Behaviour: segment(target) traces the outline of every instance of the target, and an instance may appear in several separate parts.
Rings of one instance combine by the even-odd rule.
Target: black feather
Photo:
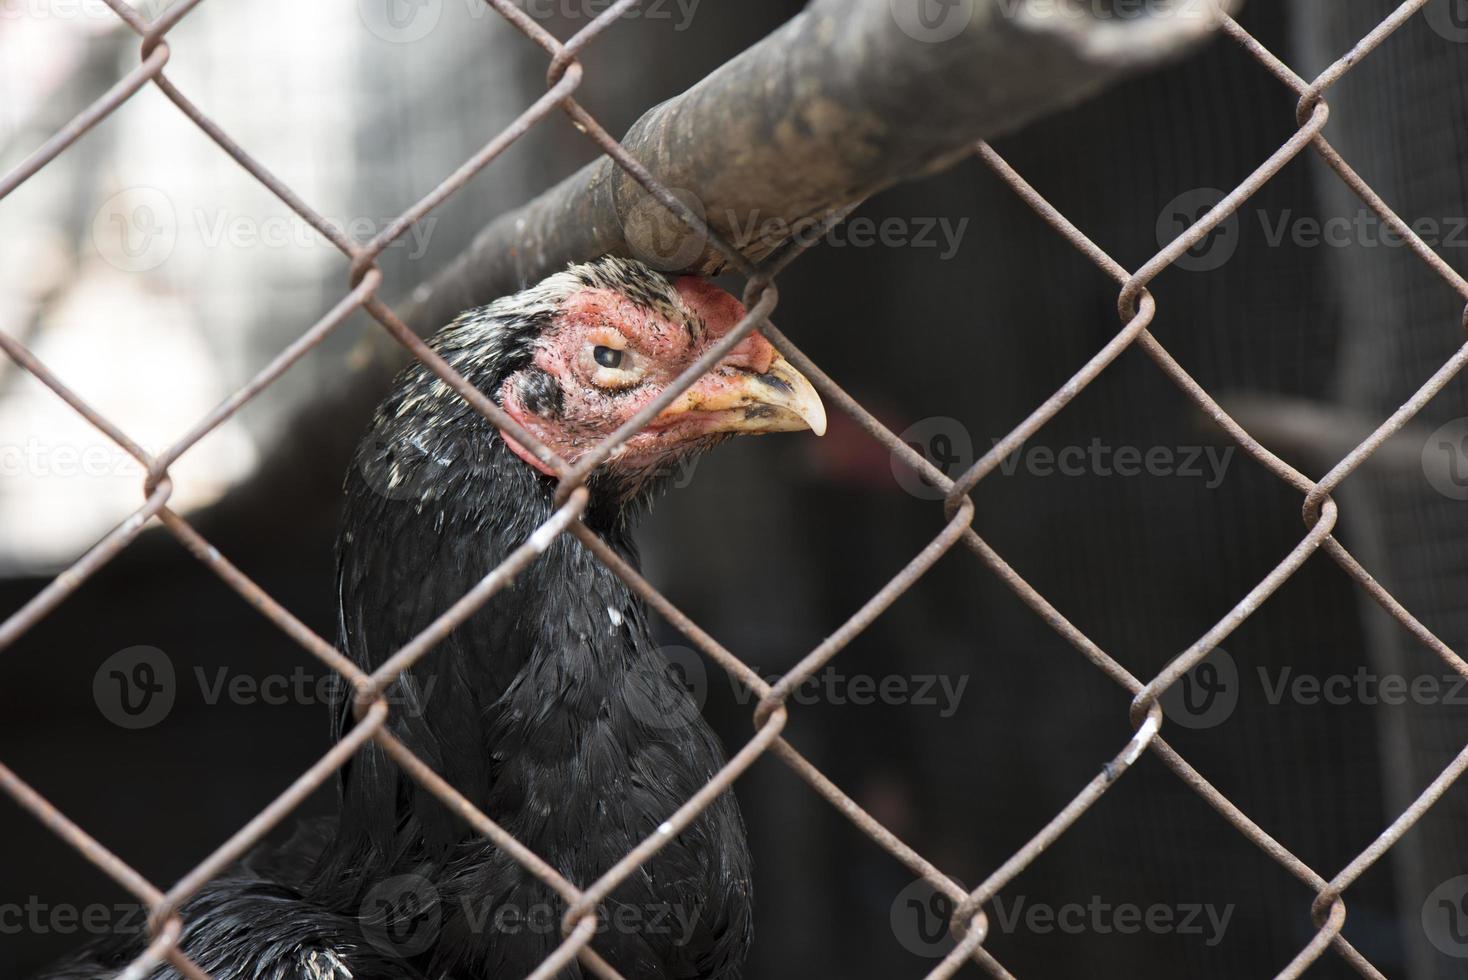
[[[401,677],[390,692],[392,733],[474,804],[578,887],[591,885],[710,780],[724,762],[723,750],[655,646],[643,602],[571,535],[561,535],[534,563]],[[257,858],[184,905],[184,948],[220,980],[315,980],[308,965],[330,959],[346,972],[319,980],[508,980],[528,975],[560,943],[561,898],[393,765],[371,742],[342,770],[340,821]],[[346,502],[338,548],[339,645],[363,668],[373,670],[427,626],[531,535],[553,512],[554,483],[513,456],[496,430],[424,367],[415,363],[399,376],[362,442],[345,483]],[[727,793],[610,895],[594,947],[627,977],[642,980],[731,980],[738,977],[750,936],[750,871],[743,824],[732,794]],[[522,295],[462,316],[432,341],[436,349],[481,390],[494,397],[506,377],[530,364],[531,342],[550,321],[564,291],[586,284],[619,288],[651,310],[676,301],[668,280],[631,262],[607,260],[563,274]],[[628,516],[653,485],[627,486],[601,477],[585,520],[628,562],[637,563]],[[106,976],[138,952],[137,944],[119,940],[48,975],[56,980],[90,980]],[[335,715],[339,732],[351,725],[344,704]],[[536,396],[553,405],[559,389]],[[574,963],[561,977],[584,976]]]

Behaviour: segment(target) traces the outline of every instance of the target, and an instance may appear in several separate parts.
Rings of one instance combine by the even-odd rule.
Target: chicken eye
[[[622,367],[624,359],[624,351],[611,347],[598,345],[594,348],[593,357],[597,365],[604,368],[615,369]]]

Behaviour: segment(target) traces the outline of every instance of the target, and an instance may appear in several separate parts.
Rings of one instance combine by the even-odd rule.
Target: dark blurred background
[[[148,88],[0,206],[4,326],[149,446],[165,445],[331,306],[345,290],[347,264]],[[279,793],[328,746],[327,710],[307,683],[272,704],[210,693],[219,680],[323,679],[327,672],[160,530],[150,531],[0,657],[0,759],[156,883],[175,881]],[[787,733],[794,745],[909,844],[972,887],[1055,815],[1129,738],[1128,697],[959,547],[837,658],[819,697],[798,702]],[[1119,330],[1115,285],[1043,223],[980,163],[974,160],[872,199],[857,216],[962,230],[954,247],[830,240],[781,276],[780,327],[872,411],[956,472],[1012,428]],[[1299,496],[1230,444],[1141,352],[1128,351],[975,494],[977,531],[1066,616],[1138,677],[1149,678],[1214,624],[1303,538]],[[1414,391],[1462,344],[1462,300],[1407,252],[1359,230],[1360,202],[1308,151],[1284,168],[1223,232],[1152,284],[1160,308],[1152,331],[1187,369],[1278,454],[1317,477]],[[174,82],[321,212],[379,229],[495,134],[543,88],[545,56],[480,3],[424,0],[414,20],[385,20],[381,2],[280,3],[205,3],[171,34]],[[1370,678],[1444,678],[1447,668],[1378,610],[1329,558],[1318,554],[1230,638],[1197,682],[1224,700],[1170,707],[1169,742],[1260,826],[1329,879],[1368,845],[1468,742],[1468,690],[1377,704]],[[645,575],[707,630],[766,676],[788,669],[883,584],[942,526],[941,506],[876,443],[836,416],[825,440],[784,436],[720,449],[656,508],[644,527]],[[1245,977],[1275,974],[1312,938],[1311,891],[1243,837],[1152,756],[1147,756],[1003,893],[988,948],[1019,976]],[[994,144],[1029,181],[1118,260],[1134,269],[1215,200],[1294,133],[1296,99],[1237,45],[1219,38],[1182,64],[1132,81]],[[379,327],[359,315],[175,468],[189,517],[219,550],[322,636],[334,633],[332,548],[342,471],[394,361]],[[943,954],[911,875],[772,757],[737,783],[756,858],[757,931],[748,977],[919,977]],[[1467,272],[1468,12],[1436,0],[1330,92],[1329,139],[1403,217],[1440,222],[1439,254]],[[1340,538],[1412,613],[1458,651],[1468,637],[1468,493],[1448,426],[1468,416],[1468,383],[1458,379],[1340,493]],[[0,440],[9,455],[0,496],[0,614],[15,610],[136,504],[140,479],[28,375],[0,367]],[[1347,893],[1346,936],[1389,976],[1468,976],[1468,944],[1429,938],[1438,898],[1468,895],[1468,787],[1458,784]],[[584,52],[583,104],[615,133],[799,11],[796,0],[707,1],[620,23]],[[15,163],[135,62],[135,39],[100,15],[37,3],[30,16],[0,18],[0,170]],[[561,118],[538,127],[382,260],[389,297],[402,300],[462,250],[478,227],[593,158],[592,144]],[[127,896],[16,806],[0,804],[0,908],[109,907]],[[1391,0],[1257,0],[1239,18],[1254,35],[1309,79],[1395,8]],[[138,644],[162,650],[175,672],[177,699],[162,721],[134,731],[111,722],[92,685],[104,660]],[[0,975],[23,977],[86,939],[85,929],[0,917]],[[1092,464],[1077,476],[1048,471],[1033,449],[1168,450],[1175,465],[1132,477]],[[1034,923],[1025,909],[1130,905],[1167,908],[1179,927],[1122,933],[1105,913],[1074,930]],[[750,736],[752,703],[709,666],[705,710],[732,749]],[[1314,245],[1292,231],[1337,217],[1353,222],[1347,242]],[[856,679],[900,678],[907,696],[856,704]],[[560,37],[586,23],[579,4],[541,4]],[[1280,683],[1340,677],[1344,697],[1312,698]],[[1328,955],[1309,976],[1355,975]],[[62,466],[65,446],[98,465]],[[330,785],[304,811],[330,812]]]

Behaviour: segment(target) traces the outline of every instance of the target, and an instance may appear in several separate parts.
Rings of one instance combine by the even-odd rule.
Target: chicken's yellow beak
[[[698,382],[658,416],[657,423],[697,423],[696,428],[703,433],[753,434],[810,429],[818,437],[826,432],[827,420],[823,403],[811,382],[777,352],[764,372],[742,369],[719,369]]]

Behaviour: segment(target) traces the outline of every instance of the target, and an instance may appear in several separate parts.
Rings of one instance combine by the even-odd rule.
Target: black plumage
[[[677,704],[688,700],[653,643],[644,604],[574,538],[565,535],[407,675],[392,692],[395,732],[410,748],[515,836],[577,884],[589,884],[666,819],[719,769],[723,753],[703,720]],[[414,367],[388,398],[347,482],[347,506],[339,572],[342,636],[346,649],[365,667],[373,668],[487,574],[551,516],[554,484],[507,451],[501,437],[456,396],[441,406],[450,418],[425,430],[404,406],[441,384],[426,369]],[[443,939],[429,967],[489,977],[525,976],[559,943],[559,929],[507,939],[474,927],[467,910],[561,908],[551,892],[490,843],[465,837],[465,826],[428,793],[395,769],[374,745],[346,772],[342,827],[316,879],[350,903],[384,875],[409,872],[431,879],[444,906]],[[630,977],[731,977],[749,933],[748,857],[737,806],[728,794],[613,895],[639,919],[678,913],[697,922],[697,934],[680,949],[670,936],[608,930],[597,944]],[[603,487],[586,521],[627,560],[636,562],[626,499]],[[416,488],[407,494],[378,492],[394,473]],[[684,725],[655,724],[668,717],[686,718]]]
[[[643,602],[571,535],[561,535],[524,571],[400,678],[390,690],[391,729],[411,750],[497,822],[578,886],[588,886],[659,826],[722,767],[724,751],[657,649]],[[219,980],[504,980],[526,976],[560,943],[563,903],[549,888],[455,815],[369,744],[342,770],[340,818],[304,826],[283,847],[261,851],[185,903],[183,948]],[[338,557],[339,644],[362,668],[374,669],[467,592],[552,515],[555,484],[510,450],[500,433],[426,368],[416,362],[404,370],[381,405],[347,475]],[[737,803],[728,792],[611,893],[593,947],[631,980],[730,980],[739,976],[751,929],[750,861]],[[436,350],[479,389],[498,400],[508,382],[525,386],[533,409],[554,418],[561,409],[562,388],[533,363],[538,345],[572,291],[613,289],[651,317],[672,318],[691,340],[708,330],[700,312],[682,303],[675,284],[633,262],[605,260],[561,274],[533,289],[462,316],[432,340]],[[637,511],[657,490],[658,473],[605,467],[593,477],[586,523],[630,563],[638,560],[630,529]],[[46,974],[53,980],[89,980],[110,975],[140,951],[136,937],[106,942]],[[700,452],[722,436],[709,434],[669,452]],[[337,732],[352,724],[347,706],[337,706]],[[164,966],[150,980],[177,976]],[[744,406],[748,420],[769,417]],[[574,963],[561,976],[584,976]]]

